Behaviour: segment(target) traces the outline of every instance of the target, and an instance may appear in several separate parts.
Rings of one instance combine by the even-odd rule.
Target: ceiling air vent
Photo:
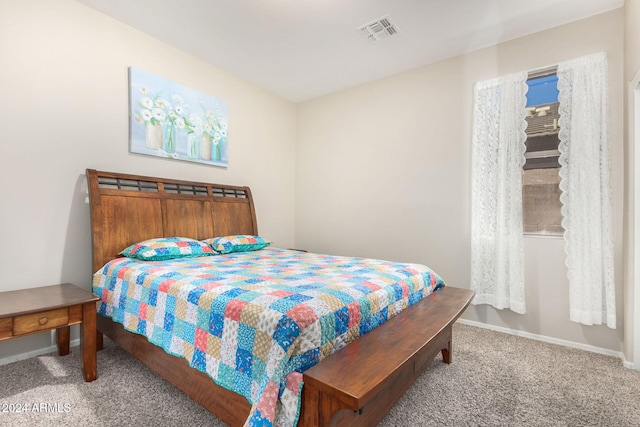
[[[397,34],[398,32],[397,26],[392,22],[389,16],[384,16],[357,28],[363,36],[372,43],[378,42],[380,40]]]

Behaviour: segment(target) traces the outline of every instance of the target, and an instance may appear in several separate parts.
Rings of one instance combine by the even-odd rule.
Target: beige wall
[[[638,25],[640,18],[640,0],[625,0],[625,4],[624,8],[625,14],[625,71],[627,78],[629,82],[640,69],[640,25]]]
[[[610,136],[612,156],[618,314],[618,330],[600,326],[583,327],[568,320],[568,291],[563,240],[550,238],[525,238],[527,315],[519,315],[507,310],[499,311],[487,306],[473,306],[464,314],[467,319],[617,351],[622,350],[622,278],[623,138],[623,9],[618,10],[515,40],[300,104],[297,111],[296,196],[296,245],[314,251],[426,263],[440,273],[451,286],[469,287],[470,262],[470,174],[472,89],[474,82],[513,72],[540,68],[583,55],[600,51],[608,52],[611,110]]]
[[[89,215],[84,174],[86,167],[139,174],[251,186],[254,195],[260,232],[279,246],[290,247],[294,242],[295,105],[91,9],[70,0],[0,0],[0,146],[1,200],[0,291],[45,285],[68,281],[90,290],[90,252]],[[131,65],[223,99],[229,103],[229,168],[221,168],[128,153],[128,69]],[[0,360],[18,352],[50,345],[50,338],[44,334],[0,345]]]
[[[640,232],[638,215],[640,199],[636,195],[637,190],[640,186],[640,181],[635,170],[638,159],[638,153],[635,146],[639,136],[637,128],[640,119],[640,0],[626,0],[624,8],[625,14],[625,74],[624,78],[625,88],[625,105],[627,109],[624,116],[625,120],[625,152],[626,168],[625,181],[626,185],[625,214],[624,220],[625,228],[625,246],[624,269],[625,277],[624,296],[625,316],[624,347],[625,359],[634,364],[636,369],[640,369],[640,326],[637,321],[640,310],[640,290],[636,288],[637,267],[640,266],[640,252],[634,249],[634,244],[640,241]]]

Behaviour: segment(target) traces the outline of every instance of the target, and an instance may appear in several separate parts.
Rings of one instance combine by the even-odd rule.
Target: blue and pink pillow
[[[225,254],[235,252],[253,251],[265,248],[272,243],[258,236],[248,235],[230,235],[232,236],[217,237],[204,240],[202,241],[206,243],[216,252],[220,254]]]
[[[164,238],[156,238],[143,241],[132,245],[123,250],[120,255],[141,260],[150,261],[156,261],[180,258],[199,257],[217,255],[208,244],[194,239],[182,237],[166,237]]]

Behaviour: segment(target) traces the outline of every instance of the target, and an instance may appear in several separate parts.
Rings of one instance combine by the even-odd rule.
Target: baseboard
[[[31,351],[3,358],[0,359],[0,366],[35,357],[43,355],[54,352],[57,352],[57,345],[52,345],[47,347],[38,349]],[[78,338],[70,341],[70,347],[80,346],[80,339]]]
[[[483,323],[460,318],[457,322],[464,324],[496,331],[532,339],[548,343],[562,345],[568,347],[605,355],[617,357],[621,359],[625,367],[633,369],[633,364],[625,360],[622,352],[612,350],[580,343],[527,332],[507,328]]]
[[[514,335],[554,344],[562,345],[568,347],[620,358],[625,368],[632,369],[640,369],[635,367],[633,363],[625,359],[622,352],[560,339],[526,332],[460,318],[456,321],[459,323]],[[3,358],[0,359],[0,366],[58,351],[56,345],[52,345],[47,347]],[[80,346],[80,339],[70,340],[70,347]]]

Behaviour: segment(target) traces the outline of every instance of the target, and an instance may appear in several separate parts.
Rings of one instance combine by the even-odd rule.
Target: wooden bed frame
[[[440,351],[446,364],[451,362],[452,325],[470,303],[474,292],[464,289],[445,287],[404,311],[303,373],[304,384],[299,426],[369,426],[377,424]],[[136,242],[156,237],[184,236],[199,239],[236,234],[258,235],[255,209],[249,188],[98,171],[87,169],[90,202],[93,254],[92,260],[93,272],[98,270],[124,248]],[[247,419],[251,405],[244,397],[215,384],[209,376],[189,366],[185,359],[172,356],[148,341],[144,336],[126,331],[122,325],[98,314],[98,348],[102,347],[103,333],[230,426],[242,426]]]

